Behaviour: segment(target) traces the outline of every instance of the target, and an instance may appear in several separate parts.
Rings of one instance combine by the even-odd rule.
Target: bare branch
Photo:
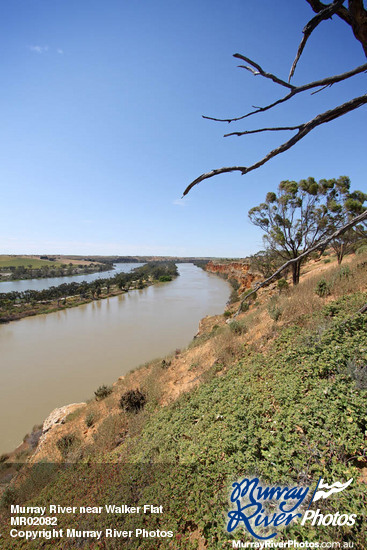
[[[348,9],[342,5],[337,9],[335,13],[352,28],[355,37],[362,45],[365,54],[367,57],[367,12],[364,6],[363,0],[348,0]],[[317,0],[306,0],[312,8],[315,13],[319,13],[328,6]]]
[[[321,89],[344,80],[361,73],[367,71],[367,62],[366,64],[359,66],[352,70],[344,73],[332,76],[297,87],[295,87],[284,97],[264,107],[258,107],[254,110],[240,117],[228,119],[222,119],[206,116],[203,115],[203,118],[219,122],[225,122],[229,123],[239,121],[257,113],[266,111],[290,99],[297,94],[309,90],[313,88],[322,87]]]
[[[323,21],[332,17],[343,4],[344,0],[334,0],[333,3],[325,7],[313,18],[307,23],[303,30],[303,37],[298,49],[296,56],[291,68],[289,76],[289,81],[290,81],[295,71],[298,62],[301,56],[308,39],[317,26]]]
[[[182,197],[183,198],[192,188],[193,187],[199,183],[204,180],[220,174],[227,173],[235,171],[239,171],[243,174],[242,175],[246,173],[247,169],[247,167],[240,166],[237,166],[233,167],[225,167],[218,169],[212,170],[209,172],[203,174],[194,180],[185,190]]]
[[[320,92],[321,92],[328,87],[331,87],[332,85],[333,84],[328,84],[324,86],[323,87],[318,89],[313,92],[311,92],[311,95],[315,95]]]
[[[320,114],[311,120],[305,123],[300,125],[297,134],[289,140],[270,152],[262,159],[249,167],[239,166],[216,169],[203,174],[193,181],[184,191],[183,196],[189,193],[192,188],[203,180],[208,179],[216,175],[236,171],[240,171],[242,175],[244,175],[253,170],[258,168],[267,162],[272,158],[289,149],[315,128],[320,125],[331,121],[367,103],[367,93],[366,95],[355,98],[335,108]]]
[[[351,22],[350,24],[353,30],[353,32],[358,41],[361,43],[364,50],[365,55],[367,56],[367,11],[364,7],[363,0],[349,0],[349,13],[351,18]]]
[[[347,8],[346,9],[343,5],[337,10],[336,14],[347,23],[351,26],[351,18]],[[324,9],[329,5],[325,4],[324,4],[318,0],[306,0],[310,5],[315,13],[318,13]]]
[[[280,273],[293,264],[301,261],[305,258],[311,253],[321,248],[325,248],[330,241],[337,238],[355,225],[361,222],[367,218],[367,210],[351,220],[328,237],[319,242],[319,243],[297,257],[290,260],[283,264],[280,268],[264,281],[262,283],[258,283],[251,292],[247,294],[242,300],[238,309],[234,317],[235,317],[240,313],[242,308],[242,304],[251,296],[256,293],[259,289],[271,283]]]
[[[304,125],[297,125],[299,126],[285,127],[277,127],[261,128],[259,129],[240,132],[235,132],[229,133],[224,135],[224,137],[235,136],[239,136],[257,133],[268,131],[273,131],[294,130],[298,130]]]
[[[264,71],[261,66],[249,58],[241,54],[237,53],[232,56],[245,61],[254,67],[254,68],[247,66],[240,65],[239,67],[248,70],[254,74],[255,76],[259,74],[264,77],[270,79],[274,82],[287,88],[292,89],[296,87],[289,83],[270,73]]]

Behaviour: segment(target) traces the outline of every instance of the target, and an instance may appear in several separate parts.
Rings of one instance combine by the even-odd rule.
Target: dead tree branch
[[[361,222],[367,218],[367,210],[355,217],[346,224],[329,236],[321,241],[316,245],[312,247],[308,250],[301,254],[296,258],[291,259],[281,266],[280,268],[264,281],[262,283],[258,283],[251,292],[246,295],[241,301],[240,305],[234,317],[236,317],[240,313],[242,308],[242,304],[251,296],[256,293],[259,289],[269,284],[282,272],[291,265],[301,261],[313,252],[321,248],[325,248],[330,241],[337,238],[344,233],[350,229],[355,225]]]
[[[338,16],[352,28],[355,37],[362,45],[365,54],[367,57],[367,11],[364,7],[363,0],[348,0],[348,9],[342,5],[335,11],[336,15]],[[318,0],[306,0],[315,13],[319,13],[329,6],[329,5],[324,4]]]
[[[307,23],[303,30],[303,37],[298,49],[296,56],[291,68],[289,76],[289,82],[294,74],[297,64],[301,56],[308,39],[317,26],[323,21],[332,17],[342,5],[344,2],[344,0],[334,0],[334,2],[324,8],[313,18]]]
[[[317,0],[306,0],[309,4],[315,13],[318,13],[323,10],[327,7],[327,4],[323,4],[321,1]],[[341,6],[336,12],[337,15],[343,20],[350,25],[351,25],[351,18],[349,14],[348,9],[343,6]]]
[[[237,53],[232,55],[234,57],[243,60],[254,67],[240,65],[239,67],[247,70],[251,72],[254,76],[260,75],[271,80],[276,83],[285,87],[291,89],[295,88],[295,86],[289,83],[270,73],[264,71],[261,66],[249,58],[241,54]]]
[[[300,86],[296,87],[293,86],[291,91],[287,95],[264,107],[258,107],[254,110],[249,112],[242,116],[235,118],[220,119],[203,115],[203,118],[219,122],[228,122],[226,123],[236,122],[258,113],[266,111],[284,102],[289,100],[294,96],[305,91],[315,88],[322,88],[313,93],[316,93],[327,87],[361,73],[367,71],[367,63],[366,63],[350,71],[340,74],[332,76]],[[239,54],[235,54],[237,57]]]
[[[311,120],[298,126],[294,127],[263,128],[227,134],[225,136],[234,135],[239,136],[267,131],[298,130],[295,136],[267,154],[263,159],[248,167],[238,166],[219,168],[203,174],[190,183],[183,193],[183,197],[197,184],[216,175],[235,171],[239,171],[243,175],[258,168],[275,156],[287,150],[304,137],[317,126],[331,121],[367,103],[367,94],[353,99],[335,108],[320,114]],[[351,27],[356,38],[361,44],[367,57],[367,11],[364,6],[364,0],[348,0],[348,8],[344,7],[345,0],[334,0],[330,3],[326,4],[318,0],[306,0],[316,14],[306,25],[303,30],[303,36],[290,72],[289,79],[293,76],[295,69],[310,36],[317,26],[323,21],[331,17],[335,14]],[[264,107],[253,106],[253,110],[240,117],[223,119],[205,116],[203,118],[219,122],[225,122],[229,123],[242,120],[252,115],[269,110],[276,106],[289,100],[295,95],[311,89],[318,88],[312,93],[316,93],[334,84],[340,82],[367,70],[367,64],[362,65],[350,71],[337,75],[332,76],[297,87],[273,74],[266,71],[257,63],[244,55],[236,53],[234,57],[244,61],[248,64],[239,66],[249,71],[255,76],[259,75],[279,85],[288,89],[288,93],[283,97]]]
[[[229,133],[224,135],[224,137],[234,136],[239,136],[257,133],[268,131],[275,131],[292,130],[296,130],[300,129],[300,125],[296,125],[298,126],[284,127],[277,127],[261,128],[259,129],[240,132],[235,132]]]
[[[227,167],[213,170],[203,174],[194,180],[184,191],[183,196],[187,195],[193,187],[202,181],[210,178],[219,174],[237,171],[244,175],[258,168],[267,162],[272,158],[289,149],[315,128],[320,125],[331,121],[367,103],[367,93],[366,95],[358,97],[335,108],[318,115],[309,121],[294,128],[299,130],[296,135],[289,140],[270,152],[261,160],[248,167],[242,166]]]

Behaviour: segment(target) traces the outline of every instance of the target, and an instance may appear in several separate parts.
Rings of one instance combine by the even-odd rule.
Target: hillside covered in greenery
[[[302,526],[296,521],[285,529],[281,526],[275,540],[353,542],[355,549],[364,550],[367,535],[365,518],[367,499],[366,470],[367,398],[367,317],[362,308],[366,303],[366,258],[361,254],[341,268],[333,259],[319,271],[311,272],[294,288],[260,294],[247,311],[227,324],[223,315],[208,331],[199,335],[185,351],[177,350],[172,357],[154,361],[124,378],[70,417],[47,451],[49,459],[36,460],[20,469],[17,479],[4,491],[2,498],[2,548],[39,548],[40,542],[7,538],[5,531],[11,503],[38,506],[57,503],[70,506],[145,505],[163,506],[163,514],[108,514],[58,515],[58,528],[92,530],[144,528],[149,531],[172,531],[173,537],[109,539],[77,541],[90,548],[227,548],[230,540],[253,540],[245,530],[228,533],[226,529],[231,484],[238,479],[255,476],[265,485],[309,486],[311,495],[320,477],[330,482],[354,480],[349,489],[317,504],[323,514],[356,514],[355,526]],[[181,393],[177,399],[169,399],[169,380],[180,361],[199,380],[193,389]],[[75,548],[75,539],[56,539],[42,544],[47,548]],[[319,293],[321,281],[326,282],[327,293]],[[93,432],[92,437],[84,436],[86,427]],[[269,531],[261,528],[259,532],[265,537]],[[208,363],[208,349],[214,361]],[[301,512],[310,504],[308,497]],[[273,316],[275,306],[279,314]]]

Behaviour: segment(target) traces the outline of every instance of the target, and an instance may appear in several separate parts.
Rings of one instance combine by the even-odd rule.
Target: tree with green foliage
[[[331,198],[328,204],[329,212],[332,219],[331,222],[333,232],[353,218],[365,211],[364,202],[367,201],[367,195],[361,191],[350,192],[350,180],[345,176],[338,179],[334,192],[335,196]],[[331,245],[337,255],[338,265],[342,262],[344,255],[352,251],[355,245],[365,233],[363,224],[352,228],[339,237],[332,240]]]
[[[275,253],[269,249],[267,250],[261,250],[254,254],[249,257],[251,270],[259,272],[266,278],[270,277],[282,264],[282,259]]]
[[[282,181],[278,187],[278,194],[271,192],[267,193],[265,202],[249,210],[249,217],[252,223],[262,229],[265,233],[264,239],[268,249],[285,261],[295,259],[346,223],[346,215],[353,217],[359,208],[363,208],[363,203],[366,197],[361,191],[350,192],[350,180],[346,176],[342,176],[337,179],[321,180],[317,183],[313,177],[299,182],[291,181]],[[299,284],[301,261],[292,263],[293,284]]]

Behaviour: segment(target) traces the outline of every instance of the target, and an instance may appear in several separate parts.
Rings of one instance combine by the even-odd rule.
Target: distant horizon
[[[72,254],[44,252],[40,253],[32,252],[34,253],[0,253],[0,257],[3,256],[19,256],[23,257],[32,256],[51,256],[78,257],[76,258],[89,256],[95,258],[99,257],[108,258],[108,257],[129,258],[129,257],[136,258],[155,257],[160,258],[176,258],[180,259],[185,258],[212,259],[210,258],[218,259],[222,258],[227,259],[241,259],[246,257],[238,256],[239,257],[234,256],[192,255],[189,254],[180,256],[179,255],[151,254],[94,254],[90,253],[86,254],[82,254],[72,253]]]

